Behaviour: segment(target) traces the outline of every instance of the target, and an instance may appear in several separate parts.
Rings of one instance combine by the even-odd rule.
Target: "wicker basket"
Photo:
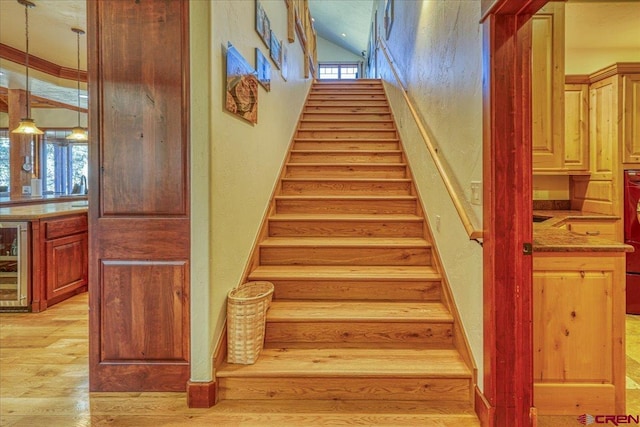
[[[247,364],[254,364],[264,344],[265,322],[266,313],[271,301],[275,285],[266,281],[246,282],[229,292],[227,303],[227,323],[228,331],[227,338],[228,350],[227,359],[228,363]]]

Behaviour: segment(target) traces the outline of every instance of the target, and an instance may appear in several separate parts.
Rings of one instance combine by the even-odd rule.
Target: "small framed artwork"
[[[288,49],[285,42],[281,46],[281,74],[284,81],[287,81],[288,77]]]
[[[393,24],[394,16],[394,0],[385,0],[384,20],[385,34],[387,41],[390,36],[390,32]]]
[[[270,41],[271,39],[270,48],[270,56],[278,69],[280,69],[282,60],[281,55],[281,48],[282,44],[271,30]]]
[[[271,69],[271,65],[268,60],[263,54],[259,48],[256,48],[256,68],[258,81],[265,90],[269,92],[270,90]]]
[[[264,10],[260,2],[256,0],[256,24],[255,26],[256,30],[267,47],[268,49],[270,46],[270,40],[271,34],[270,23],[269,19]]]
[[[258,80],[255,71],[238,51],[233,47],[231,43],[228,43],[226,59],[226,95],[225,108],[230,112],[253,124],[257,123],[258,103]]]

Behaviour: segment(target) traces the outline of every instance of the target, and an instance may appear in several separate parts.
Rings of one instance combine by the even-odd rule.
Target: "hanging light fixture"
[[[44,132],[37,128],[34,121],[30,116],[30,99],[29,76],[29,54],[28,9],[36,6],[34,3],[28,0],[17,0],[18,3],[25,6],[25,27],[26,49],[26,114],[27,118],[22,118],[17,128],[11,131],[12,133],[27,134],[36,134],[40,135]]]
[[[77,105],[78,109],[77,114],[78,121],[77,126],[72,129],[72,133],[66,137],[66,139],[78,141],[87,141],[88,139],[87,131],[81,127],[80,122],[80,42],[79,40],[81,35],[85,34],[85,31],[77,28],[70,29],[77,35]]]

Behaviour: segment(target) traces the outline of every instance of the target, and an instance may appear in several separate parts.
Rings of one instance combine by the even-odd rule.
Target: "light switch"
[[[482,203],[482,189],[481,182],[479,181],[471,181],[471,203],[474,205],[481,205]]]

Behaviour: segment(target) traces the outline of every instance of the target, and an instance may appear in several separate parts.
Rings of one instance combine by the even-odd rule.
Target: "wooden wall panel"
[[[91,391],[185,391],[190,374],[189,274],[190,256],[189,167],[189,103],[188,0],[148,0],[142,1],[88,0],[87,4],[91,141],[90,146],[91,187],[89,222],[90,246],[90,305],[90,387]]]
[[[189,352],[188,344],[188,320],[183,306],[188,293],[185,287],[188,265],[186,261],[180,262],[102,261],[102,317],[101,325],[102,361],[132,360],[162,360],[187,361]]]

